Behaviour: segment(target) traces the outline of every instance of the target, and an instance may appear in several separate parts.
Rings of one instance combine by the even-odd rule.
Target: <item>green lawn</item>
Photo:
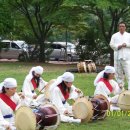
[[[10,77],[16,78],[18,83],[18,91],[20,91],[25,77],[28,73],[32,66],[40,65],[44,67],[44,72],[42,76],[44,80],[48,81],[55,78],[60,75],[64,73],[67,70],[65,69],[76,68],[76,65],[59,65],[47,64],[29,63],[21,63],[17,62],[13,63],[7,62],[1,62],[0,65],[0,82],[2,82],[5,78]],[[130,130],[130,124],[129,113],[123,115],[115,113],[113,116],[111,112],[110,115],[104,120],[92,121],[94,122],[88,123],[77,124],[67,123],[61,123],[59,127],[58,126],[58,130]],[[94,90],[93,81],[96,75],[97,74],[91,73],[92,74],[86,73],[75,73],[75,78],[74,85],[82,90],[85,96],[92,95],[93,95]]]

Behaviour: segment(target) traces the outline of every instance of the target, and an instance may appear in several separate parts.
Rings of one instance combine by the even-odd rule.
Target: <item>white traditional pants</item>
[[[120,84],[124,85],[125,84],[124,81],[124,73],[128,83],[128,88],[130,91],[130,60],[126,60],[120,59],[121,60],[116,60],[114,61],[114,65],[116,72],[116,79],[119,85]]]

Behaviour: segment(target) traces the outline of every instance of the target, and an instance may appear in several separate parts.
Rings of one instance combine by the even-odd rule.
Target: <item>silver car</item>
[[[28,56],[28,44],[25,43],[25,41],[21,41],[17,40],[17,41],[6,40],[2,40],[0,43],[0,58],[3,59],[17,59],[21,61],[23,61],[27,60]]]
[[[76,53],[76,46],[73,44],[69,42],[67,42],[67,57],[65,52],[66,46],[66,42],[53,42],[51,45],[51,47],[53,50],[51,54],[50,55],[50,60],[66,60],[66,57],[68,61],[79,60],[79,57]]]

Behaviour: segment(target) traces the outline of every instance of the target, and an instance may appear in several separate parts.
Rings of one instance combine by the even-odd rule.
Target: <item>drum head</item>
[[[130,110],[130,90],[126,90],[124,91],[119,95],[118,102],[118,106],[123,110]]]
[[[94,62],[91,63],[92,69],[93,70],[91,71],[96,72],[96,66]]]
[[[29,107],[24,106],[20,107],[16,112],[15,119],[15,125],[17,129],[18,130],[36,130],[36,119],[35,115]]]
[[[92,72],[92,67],[90,62],[87,66],[88,72]]]
[[[86,63],[84,62],[79,62],[77,65],[78,72],[87,72],[86,65]]]
[[[91,101],[88,101],[90,100],[86,97],[81,97],[83,98],[78,98],[73,105],[72,109],[73,107],[73,113],[75,118],[77,118],[87,121],[87,122],[90,121],[93,115],[93,107]]]
[[[50,95],[49,90],[50,86],[57,80],[55,79],[53,79],[49,81],[45,87],[45,92],[44,90],[45,97],[46,99],[50,99]]]

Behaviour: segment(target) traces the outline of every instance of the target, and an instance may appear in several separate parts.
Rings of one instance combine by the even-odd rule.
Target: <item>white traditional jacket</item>
[[[72,113],[72,106],[69,105],[63,95],[59,87],[58,86],[57,81],[55,82],[51,85],[49,90],[50,96],[50,101],[58,108],[60,115],[62,123],[63,122],[71,122],[80,123],[81,121],[81,119],[75,119],[72,117],[71,117],[64,115],[64,111],[67,110],[71,115]],[[76,91],[76,88],[73,84],[71,87],[70,93],[68,99],[74,99],[74,100],[78,98],[79,95],[78,94]],[[59,81],[58,82],[59,84]]]
[[[117,60],[121,59],[126,60],[130,60],[130,33],[124,32],[123,36],[120,32],[118,32],[114,34],[113,33],[110,43],[111,48],[114,50],[114,59]],[[124,47],[119,50],[118,51],[118,46],[124,44],[122,43],[126,43],[126,47]]]
[[[111,92],[103,81],[99,81],[97,84],[94,94],[95,95],[102,94],[103,95],[108,99],[110,94],[118,95],[116,94],[118,94],[123,90],[121,89],[120,88],[117,83],[117,82],[113,80],[109,80],[109,82],[112,87],[112,92]]]
[[[23,84],[22,91],[26,97],[32,98],[35,94],[36,95],[34,88],[34,87],[31,81],[33,77],[32,74],[28,74],[25,79]],[[44,92],[43,88],[44,88],[47,83],[48,82],[44,81],[40,76],[40,81],[39,85],[37,89],[40,91],[42,90],[42,92]]]
[[[10,126],[11,128],[11,130],[15,130],[16,129],[14,125],[15,120],[13,119],[15,119],[14,112],[10,106],[8,106],[0,97],[0,130],[5,130],[5,126]],[[27,102],[23,99],[20,99],[20,98],[16,92],[14,95],[14,96],[11,97],[11,99],[16,105],[16,109],[22,105],[25,105],[26,103]]]

